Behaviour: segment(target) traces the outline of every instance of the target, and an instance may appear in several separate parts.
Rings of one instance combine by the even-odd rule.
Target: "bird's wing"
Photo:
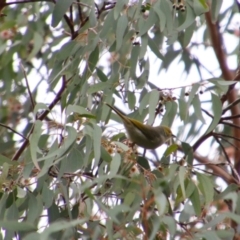
[[[149,131],[149,129],[144,128],[140,128],[138,124],[133,120],[132,122],[136,128],[146,136],[149,140],[150,142],[154,137],[158,137],[158,135],[157,131]]]

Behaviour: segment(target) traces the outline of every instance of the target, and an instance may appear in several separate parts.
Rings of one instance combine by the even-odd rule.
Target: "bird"
[[[155,149],[157,148],[169,140],[173,137],[174,137],[170,128],[166,126],[158,126],[154,127],[150,125],[141,123],[140,121],[128,117],[119,111],[119,110],[107,103],[104,103],[115,112],[121,118],[127,133],[129,139],[135,144],[145,149]]]

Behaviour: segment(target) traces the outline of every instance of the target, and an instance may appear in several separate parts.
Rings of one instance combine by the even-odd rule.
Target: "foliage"
[[[184,1],[157,0],[143,1],[45,0],[16,0],[0,2],[0,86],[1,98],[0,121],[1,130],[0,149],[1,174],[0,179],[0,222],[2,239],[230,239],[239,237],[235,232],[240,221],[238,205],[240,199],[238,191],[239,183],[240,112],[237,85],[240,73],[236,71],[238,48],[237,44],[229,51],[226,41],[230,37],[233,44],[240,33],[234,25],[240,4],[236,1],[222,8],[223,1],[188,0]],[[103,102],[114,105],[121,110],[124,106],[132,112],[129,116],[149,124],[164,124],[172,128],[176,137],[175,141],[155,151],[142,151],[131,145],[119,127],[120,120]],[[155,76],[165,73],[172,74],[179,65],[184,67],[183,74],[192,80],[186,85],[176,73],[170,87],[162,87],[167,83]],[[230,69],[226,63],[230,56],[234,58],[234,69]]]

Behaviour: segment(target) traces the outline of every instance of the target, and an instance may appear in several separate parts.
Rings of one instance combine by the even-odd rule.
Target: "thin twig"
[[[227,122],[223,121],[218,122],[221,124],[228,125],[234,128],[239,129],[240,129],[240,126],[238,125]]]
[[[36,120],[42,120],[47,116],[51,109],[53,109],[53,108],[61,98],[62,94],[64,91],[66,87],[66,82],[65,74],[62,78],[62,85],[60,89],[54,99],[50,105],[49,104],[48,110],[46,110],[39,116],[38,116]],[[17,161],[20,156],[28,145],[29,141],[28,139],[32,133],[34,129],[34,124],[33,126],[29,132],[27,139],[25,140],[18,150],[14,155],[12,159],[12,161]]]
[[[197,151],[196,150],[205,140],[213,135],[213,133],[211,132],[199,138],[192,147],[193,151]]]
[[[27,88],[28,92],[31,102],[32,106],[32,110],[34,110],[35,104],[32,94],[30,90],[30,89],[28,81],[24,67],[21,63],[20,65],[21,67],[23,72],[26,83]]]
[[[221,120],[230,120],[236,118],[240,118],[240,114],[236,115],[235,115],[224,117],[222,117]]]
[[[27,141],[28,141],[28,139],[20,133],[15,130],[12,128],[4,124],[0,123],[0,127],[1,126],[10,130],[16,134],[20,136]]]
[[[79,0],[77,0],[78,13],[79,17],[79,21],[82,22],[83,20],[81,6]]]
[[[207,111],[204,109],[202,108],[200,109],[210,117],[213,119],[214,118],[213,115],[212,115]]]
[[[217,137],[217,136],[214,135],[214,138],[220,146],[221,147],[227,161],[231,169],[232,173],[232,174],[238,181],[239,183],[240,178],[239,180],[239,176],[238,174],[232,165],[227,153],[224,147]]]
[[[234,106],[238,104],[240,102],[240,98],[237,99],[226,107],[226,108],[223,109],[222,114],[223,115],[224,114]]]
[[[224,137],[233,139],[237,141],[240,141],[240,139],[232,136],[230,135],[223,134],[219,133],[213,133],[213,137],[214,136],[222,138]]]

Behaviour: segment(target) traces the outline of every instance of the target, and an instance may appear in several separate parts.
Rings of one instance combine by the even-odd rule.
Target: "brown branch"
[[[215,53],[221,70],[222,71],[222,75],[223,77],[226,81],[231,80],[234,78],[232,73],[228,67],[227,62],[224,44],[222,34],[220,33],[219,26],[218,22],[214,23],[212,22],[211,15],[210,11],[205,14],[205,15],[212,44]],[[229,103],[233,102],[237,99],[238,95],[237,91],[234,88],[235,84],[232,84],[229,88],[227,93],[225,97],[224,95],[221,100],[223,104],[227,99]],[[238,173],[240,173],[240,151],[235,151],[234,162]],[[239,115],[240,113],[240,109],[238,105],[236,105],[231,108],[231,114],[234,115]],[[240,138],[240,130],[238,127],[233,133],[234,137],[239,138]],[[233,124],[239,126],[240,126],[240,119],[238,118],[234,118],[233,120]],[[240,142],[236,141],[235,144],[239,150],[240,147]],[[238,70],[237,75],[235,78],[237,81],[240,77],[239,72]]]
[[[238,125],[227,122],[223,121],[220,121],[220,124],[222,124],[230,126],[237,129],[240,129],[240,126]],[[238,145],[237,144],[237,146],[238,146]]]
[[[236,118],[240,118],[240,113],[239,115],[235,115],[226,117],[222,117],[221,120],[225,121],[226,120],[230,120]]]
[[[217,165],[208,165],[209,168],[213,170],[215,174],[216,174],[224,180],[229,184],[231,183],[235,183],[235,184],[239,185],[239,183],[233,176],[228,173],[223,169]],[[208,164],[209,163],[209,159],[205,157],[198,155],[200,154],[194,153],[194,158],[199,162],[204,164]]]
[[[200,137],[192,147],[194,152],[195,151],[196,151],[199,146],[208,138],[212,136],[214,134],[211,132],[207,134],[202,136],[203,137]]]
[[[53,109],[53,108],[61,98],[62,94],[64,91],[66,87],[66,79],[64,75],[62,78],[62,85],[60,89],[52,102],[49,106],[48,109],[50,110],[45,110],[41,115],[36,118],[36,120],[42,120],[47,116],[51,109]],[[30,131],[27,138],[23,143],[18,150],[14,155],[12,159],[12,161],[17,161],[20,156],[28,145],[29,144],[29,140],[28,140],[33,131],[34,127],[35,126],[33,126]]]
[[[218,138],[217,135],[214,135],[214,137],[217,142],[221,148],[228,163],[231,169],[232,173],[232,174],[238,181],[239,183],[239,176],[238,174],[232,165],[232,164],[224,147],[221,142]]]
[[[237,141],[240,141],[240,139],[238,138],[232,137],[234,136],[219,133],[213,133],[213,136],[218,137],[224,139],[225,138],[229,138],[233,139]]]
[[[205,109],[201,108],[202,111],[206,114],[213,119],[214,118],[213,115],[212,115],[207,111]]]

